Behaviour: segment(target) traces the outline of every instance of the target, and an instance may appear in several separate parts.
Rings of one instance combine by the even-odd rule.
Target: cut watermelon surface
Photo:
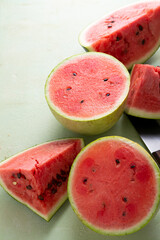
[[[0,165],[0,183],[5,190],[13,197],[17,200],[28,206],[30,208],[35,212],[46,220],[49,220],[56,211],[62,204],[67,198],[67,186],[68,176],[72,162],[83,147],[83,139],[65,139],[63,140],[58,140],[39,145],[35,147],[29,149],[12,157],[7,160],[3,161]]]
[[[137,64],[133,67],[131,75],[131,82],[130,89],[127,100],[126,109],[125,108],[126,113],[135,116],[145,118],[156,119],[160,119],[160,68],[159,66],[155,67],[147,64]]]
[[[89,51],[93,51],[102,52],[112,55],[118,59],[129,69],[136,63],[142,63],[152,55],[160,45],[160,2],[153,1],[151,2],[145,2],[139,3],[123,8],[101,18],[87,27],[81,32],[79,37],[79,41],[82,46]]]
[[[160,172],[158,167],[146,150],[134,142],[124,138],[115,136],[110,136],[99,139],[91,143],[80,152],[73,163],[69,177],[68,188],[69,199],[74,211],[82,221],[85,224],[93,230],[103,234],[120,235],[128,234],[136,231],[143,227],[152,217],[159,207],[160,191]]]
[[[105,131],[113,126],[122,114],[129,89],[130,81],[130,77],[128,72],[124,65],[116,59],[109,55],[102,53],[85,53],[76,55],[66,59],[54,68],[50,74],[46,82],[45,88],[46,100],[54,116],[66,127],[74,131],[86,134],[97,134]]]

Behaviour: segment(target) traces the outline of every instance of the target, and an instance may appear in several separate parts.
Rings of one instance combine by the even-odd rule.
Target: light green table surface
[[[0,161],[5,159],[18,152],[30,147],[56,138],[73,137],[81,136],[63,128],[55,119],[51,113],[46,103],[44,95],[44,86],[47,76],[54,66],[58,64],[61,60],[70,56],[84,51],[78,42],[78,34],[87,24],[109,12],[125,5],[135,2],[134,0],[113,0],[111,1],[105,0],[5,0],[0,0]],[[121,237],[102,236],[90,230],[81,223],[72,210],[68,201],[63,205],[53,217],[49,223],[42,219],[26,207],[14,200],[0,187],[0,240],[97,240],[113,240],[117,239],[130,240],[160,240],[160,212],[145,228],[134,234]],[[91,137],[84,137],[86,144],[100,136],[115,135],[125,136],[143,145],[139,136],[125,115],[124,114],[114,127],[110,130],[102,135]],[[160,65],[160,50],[147,62],[154,65]]]

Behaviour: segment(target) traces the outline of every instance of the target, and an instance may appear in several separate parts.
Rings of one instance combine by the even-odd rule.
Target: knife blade
[[[139,134],[144,143],[150,152],[160,168],[160,120],[150,119],[141,118],[130,116],[128,114],[128,117],[131,122]]]

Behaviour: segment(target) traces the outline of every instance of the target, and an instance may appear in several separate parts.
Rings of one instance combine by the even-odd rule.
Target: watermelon
[[[155,119],[160,119],[160,68],[159,66],[155,67],[147,64],[135,64],[132,71],[131,76],[131,84],[129,93],[125,110],[127,114],[132,115],[137,117]]]
[[[57,210],[63,203],[67,198],[67,184],[69,171],[72,163],[74,159],[79,152],[83,146],[83,139],[64,139],[45,143],[29,149],[10,158],[0,163],[0,183],[3,188],[14,198],[27,206],[44,219],[48,221]]]
[[[112,56],[102,53],[97,53],[93,52],[91,53],[84,53],[76,55],[66,59],[53,69],[46,82],[45,89],[45,94],[47,102],[54,116],[67,128],[73,131],[83,134],[94,135],[106,131],[114,125],[120,117],[123,111],[124,111],[125,103],[128,93],[130,84],[130,76],[124,65]]]
[[[158,48],[160,44],[160,1],[154,1],[152,2],[145,2],[137,3],[133,5],[123,8],[105,16],[99,19],[87,27],[80,33],[79,40],[80,43],[86,50],[91,51],[103,52],[112,55],[118,59],[129,69],[136,63],[142,63],[150,57]]]
[[[98,139],[88,145],[81,151],[73,162],[69,176],[68,185],[68,194],[71,205],[76,214],[84,224],[93,230],[101,234],[118,235],[122,235],[129,234],[138,230],[147,224],[157,211],[159,207],[160,197],[160,170],[148,152],[138,144],[128,139],[116,136],[110,136]]]

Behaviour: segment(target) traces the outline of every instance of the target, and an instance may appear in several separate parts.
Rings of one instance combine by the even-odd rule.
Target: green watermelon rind
[[[149,119],[160,119],[160,112],[150,112],[144,109],[140,109],[135,107],[130,107],[126,106],[125,110],[126,114],[131,115],[137,117]]]
[[[129,90],[130,82],[130,76],[128,71],[124,65],[118,60],[112,56],[104,53],[96,52],[90,52],[88,53],[84,52],[86,53],[77,54],[65,59],[61,62],[52,70],[47,79],[45,85],[45,97],[48,105],[51,111],[57,120],[65,127],[72,131],[87,135],[94,135],[102,133],[108,130],[109,129],[117,122],[124,111],[127,98]],[[120,100],[115,104],[114,108],[106,113],[97,115],[96,117],[86,118],[81,118],[75,117],[70,116],[63,112],[51,102],[48,92],[49,83],[53,73],[64,63],[69,60],[76,57],[86,55],[88,54],[90,55],[103,56],[112,60],[120,65],[122,70],[123,71],[126,78],[126,88]]]
[[[21,203],[30,209],[35,213],[47,221],[49,221],[52,217],[62,205],[67,199],[68,198],[67,191],[67,189],[64,193],[64,194],[59,200],[56,205],[52,208],[51,208],[50,212],[46,215],[43,214],[39,211],[34,208],[24,201],[22,201],[22,199],[18,197],[13,195],[13,194],[7,187],[4,183],[2,179],[0,177],[0,184],[1,186],[12,198]],[[7,161],[8,161],[13,157],[15,157],[23,153],[28,151],[28,150],[36,148],[36,147],[44,145],[48,143],[66,140],[80,140],[81,142],[81,148],[85,147],[84,146],[84,140],[81,138],[65,138],[61,139],[57,139],[52,141],[48,141],[44,143],[40,144],[34,146],[24,150],[25,151],[19,152],[19,153],[12,156],[7,159],[0,162],[0,165]]]
[[[158,166],[149,153],[142,146],[137,143],[132,141],[132,140],[119,136],[106,136],[108,137],[103,137],[96,140],[90,143],[82,149],[80,153],[78,154],[73,163],[70,171],[67,190],[68,190],[68,198],[73,210],[78,217],[84,225],[85,225],[92,230],[103,235],[119,236],[126,235],[136,232],[147,225],[150,221],[157,213],[160,207],[160,171]],[[142,153],[148,159],[156,173],[157,185],[157,198],[156,196],[155,202],[151,210],[148,214],[145,219],[144,219],[139,223],[133,227],[123,230],[104,230],[103,228],[97,227],[90,223],[86,220],[82,216],[77,209],[76,204],[72,197],[72,189],[71,185],[72,181],[72,176],[74,173],[74,169],[79,159],[83,154],[85,151],[98,142],[101,141],[111,140],[111,139],[115,140],[119,140],[124,142],[134,147]]]
[[[109,13],[106,15],[89,24],[83,29],[81,31],[79,34],[78,39],[79,44],[83,47],[85,51],[93,52],[97,52],[91,47],[93,46],[89,45],[83,43],[84,41],[82,37],[83,35],[87,30],[88,29],[92,26],[97,22],[103,18],[110,15],[111,14],[112,14],[116,11],[112,11],[114,12]],[[159,39],[152,49],[148,52],[147,51],[146,55],[139,59],[132,62],[128,65],[126,67],[129,71],[133,66],[134,64],[138,64],[146,62],[146,61],[152,57],[159,48],[160,46],[160,37]],[[128,7],[134,5],[135,5],[135,2],[134,4],[130,4],[124,7]],[[117,11],[125,8],[123,7],[117,10]]]

